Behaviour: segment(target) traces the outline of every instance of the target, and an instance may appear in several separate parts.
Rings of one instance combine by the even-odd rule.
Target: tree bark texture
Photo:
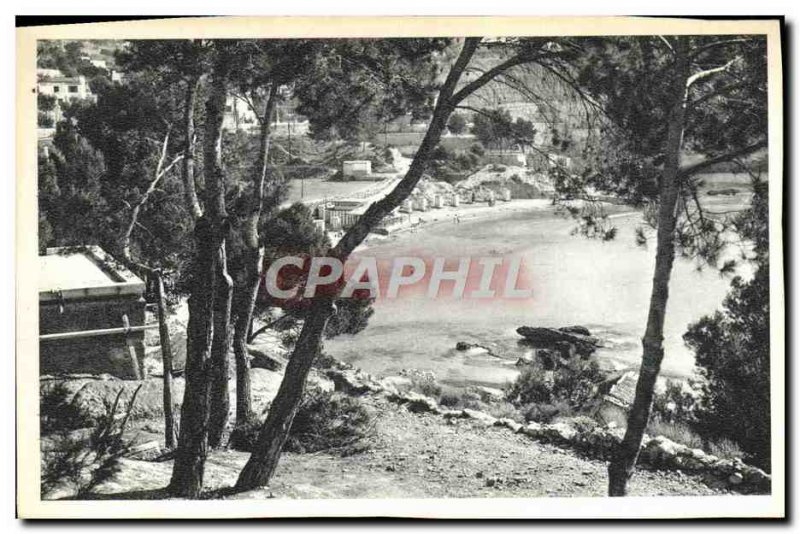
[[[210,408],[208,441],[210,449],[222,446],[224,432],[227,424],[230,410],[229,373],[230,369],[229,354],[231,343],[231,306],[233,287],[232,281],[227,270],[227,261],[225,243],[224,240],[219,249],[218,271],[215,290],[214,305],[213,333],[210,360]]]
[[[287,438],[298,407],[301,401],[306,378],[320,349],[325,326],[333,311],[333,297],[320,295],[314,298],[276,396],[272,404],[267,418],[259,434],[253,453],[241,472],[236,484],[237,490],[244,491],[266,485],[277,467],[282,448]],[[480,38],[467,38],[441,89],[427,132],[407,173],[397,186],[382,199],[372,204],[329,253],[343,262],[385,216],[402,203],[412,192],[421,178],[431,154],[438,144],[455,103],[451,100],[460,78],[480,43]]]
[[[183,125],[184,133],[184,155],[182,173],[183,179],[185,203],[193,219],[198,219],[202,214],[202,212],[196,190],[194,166],[194,155],[195,135],[194,112],[196,104],[199,82],[199,76],[192,76],[187,79],[187,84],[184,107],[184,121]]]
[[[202,490],[204,470],[208,446],[210,384],[209,379],[211,351],[215,321],[217,278],[221,270],[220,261],[227,225],[225,203],[225,183],[221,157],[222,125],[227,86],[229,63],[224,53],[220,52],[213,68],[212,80],[206,105],[206,119],[203,152],[205,175],[205,211],[195,225],[195,244],[194,273],[189,304],[189,324],[187,330],[187,349],[186,380],[178,446],[169,491],[177,497],[198,498]]]
[[[244,234],[243,269],[234,290],[233,307],[233,317],[234,325],[233,346],[236,363],[236,426],[246,425],[252,418],[249,354],[247,350],[247,342],[258,291],[263,254],[259,237],[258,227],[261,217],[266,194],[275,191],[276,179],[273,174],[268,177],[267,168],[270,146],[272,117],[277,103],[277,83],[271,84],[261,122],[258,160],[252,177],[253,191],[246,220],[244,222]]]
[[[160,341],[163,369],[163,405],[165,420],[165,447],[170,450],[175,448],[176,430],[173,410],[174,406],[172,392],[172,351],[169,330],[166,319],[166,304],[164,294],[164,285],[160,270],[153,270],[153,277],[156,293]]]
[[[669,291],[669,284],[675,253],[674,234],[677,217],[676,211],[680,192],[680,160],[683,137],[687,90],[687,82],[689,75],[688,44],[686,37],[678,37],[675,49],[675,75],[669,114],[664,167],[660,187],[659,206],[657,218],[657,236],[656,257],[648,317],[644,336],[642,340],[643,354],[633,403],[629,412],[625,436],[615,451],[609,467],[609,496],[626,496],[628,482],[634,471],[637,462],[642,440],[650,415],[656,382],[664,355],[663,342],[663,330]]]

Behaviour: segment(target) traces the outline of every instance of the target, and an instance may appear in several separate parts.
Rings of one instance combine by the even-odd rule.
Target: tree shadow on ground
[[[180,500],[189,500],[179,498],[172,495],[168,492],[167,488],[160,488],[148,490],[140,490],[112,493],[96,493],[92,492],[80,496],[68,497],[58,500],[80,501],[85,500],[89,501],[94,500],[167,500],[171,499]],[[198,500],[213,500],[224,499],[242,492],[233,487],[226,487],[203,491]]]

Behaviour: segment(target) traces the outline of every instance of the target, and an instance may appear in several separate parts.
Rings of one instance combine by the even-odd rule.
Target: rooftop
[[[40,301],[61,298],[65,299],[96,296],[144,293],[144,282],[108,255],[100,247],[88,246],[86,247],[65,247],[48,249],[46,255],[39,257],[40,270],[39,285]]]

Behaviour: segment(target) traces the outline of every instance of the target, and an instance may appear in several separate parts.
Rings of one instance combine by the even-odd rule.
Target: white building
[[[251,130],[258,129],[260,125],[256,114],[249,104],[239,97],[229,94],[226,99],[222,128],[226,130]]]
[[[43,130],[53,130],[55,124],[62,119],[62,107],[64,103],[77,100],[93,100],[97,98],[91,91],[85,76],[76,76],[72,77],[66,76],[58,69],[37,69],[37,93],[54,98],[55,102],[51,109],[40,109],[39,112],[50,119],[51,125]]]
[[[53,95],[59,102],[95,98],[91,92],[85,76],[67,77],[57,69],[37,69],[37,90],[39,94],[46,95]]]
[[[372,174],[371,161],[367,160],[350,160],[342,162],[342,171],[343,177],[357,179],[367,177]]]

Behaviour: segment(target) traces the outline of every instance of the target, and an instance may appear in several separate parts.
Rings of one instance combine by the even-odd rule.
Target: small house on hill
[[[501,165],[525,167],[526,165],[526,157],[522,150],[518,148],[513,149],[494,149],[486,150],[484,158],[487,162]]]
[[[144,379],[144,331],[149,327],[145,325],[145,283],[97,246],[78,247],[49,248],[45,255],[39,257],[39,320],[40,374],[108,374],[125,379]]]
[[[372,173],[371,161],[367,160],[349,160],[342,162],[342,174],[345,179],[353,179],[355,180],[368,178]]]

